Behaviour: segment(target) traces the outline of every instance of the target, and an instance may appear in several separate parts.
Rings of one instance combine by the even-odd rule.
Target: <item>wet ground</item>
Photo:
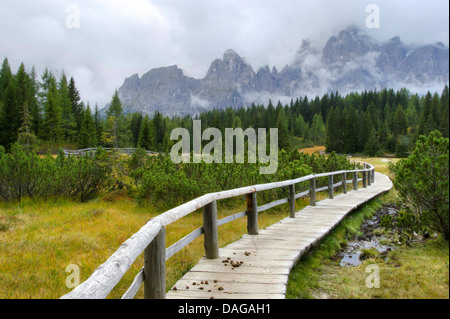
[[[372,218],[365,221],[361,227],[362,235],[356,236],[354,240],[348,241],[347,246],[340,252],[340,265],[344,267],[350,267],[357,266],[362,263],[367,256],[368,251],[375,251],[382,255],[396,248],[393,246],[382,244],[379,242],[387,242],[388,238],[376,231],[382,229],[381,225],[381,218],[387,214],[394,215],[398,213],[398,207],[391,205],[387,205],[380,209]]]

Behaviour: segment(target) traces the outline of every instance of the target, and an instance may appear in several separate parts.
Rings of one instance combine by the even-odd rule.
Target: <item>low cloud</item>
[[[395,1],[381,0],[369,1],[351,0],[329,1],[308,1],[286,0],[281,3],[271,0],[221,1],[199,0],[59,0],[24,0],[20,1],[0,0],[0,55],[8,58],[14,71],[23,61],[29,70],[34,65],[39,76],[46,67],[56,72],[63,70],[69,75],[74,75],[84,101],[102,106],[109,102],[115,89],[121,86],[125,78],[135,73],[142,74],[153,68],[177,64],[187,75],[197,78],[203,78],[211,62],[222,55],[226,49],[233,48],[256,70],[263,65],[276,66],[279,70],[292,62],[303,39],[311,38],[317,47],[322,47],[330,36],[351,24],[364,28],[367,15],[365,9],[368,4],[374,3],[380,6],[381,24],[380,29],[368,29],[369,35],[379,40],[386,40],[398,34],[404,42],[427,43],[441,41],[448,46],[449,30],[448,16],[449,4],[447,0],[401,0]],[[79,6],[80,28],[67,28],[66,20],[69,14],[66,10],[69,5]],[[312,73],[317,71],[318,81],[326,80],[326,74],[315,66],[316,60],[305,61]]]

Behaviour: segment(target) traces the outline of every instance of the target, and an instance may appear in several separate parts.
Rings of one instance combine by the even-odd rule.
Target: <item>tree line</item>
[[[174,128],[182,127],[192,131],[192,119],[202,120],[202,130],[210,127],[219,128],[223,134],[226,128],[279,128],[279,148],[288,150],[317,145],[326,145],[327,151],[345,154],[362,153],[372,156],[388,153],[403,157],[411,151],[417,138],[438,129],[444,137],[449,137],[449,90],[446,84],[441,94],[428,92],[425,96],[410,93],[407,89],[355,92],[342,96],[337,91],[310,99],[306,96],[298,98],[284,105],[279,101],[275,106],[270,100],[268,105],[254,104],[245,108],[214,109],[194,116],[164,117],[158,110],[153,114],[131,113],[125,114],[117,90],[113,94],[111,102],[103,115],[96,104],[93,109],[89,104],[82,101],[74,77],[68,78],[63,71],[58,77],[46,69],[39,79],[33,67],[29,73],[22,62],[16,73],[12,72],[6,57],[0,71],[0,143],[8,152],[14,143],[45,153],[50,152],[55,153],[59,147],[74,148],[103,147],[140,147],[152,151],[168,152],[175,141],[170,141],[170,133]]]

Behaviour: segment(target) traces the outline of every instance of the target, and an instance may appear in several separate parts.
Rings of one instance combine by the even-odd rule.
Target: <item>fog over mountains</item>
[[[231,49],[226,50],[222,58],[214,60],[203,79],[195,79],[184,75],[182,70],[175,65],[153,69],[141,77],[136,74],[126,79],[118,91],[125,112],[140,112],[152,116],[157,109],[166,116],[191,115],[215,108],[244,107],[259,103],[267,105],[270,98],[275,104],[279,100],[284,104],[292,100],[306,95],[310,98],[337,91],[342,95],[349,92],[389,88],[398,89],[405,87],[413,92],[422,93],[428,90],[439,91],[449,82],[449,48],[440,43],[417,45],[406,44],[396,37],[381,43],[370,37],[363,31],[355,27],[349,27],[335,36],[332,36],[321,50],[314,47],[313,41],[304,39],[291,64],[286,66],[281,70],[267,66],[255,71],[238,53]]]

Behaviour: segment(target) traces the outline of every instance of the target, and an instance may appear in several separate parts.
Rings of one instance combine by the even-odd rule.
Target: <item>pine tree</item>
[[[2,64],[2,67],[0,71],[0,99],[2,99],[3,94],[6,89],[8,86],[10,81],[13,77],[10,67],[9,62],[7,58],[5,58]]]
[[[37,75],[33,66],[31,72],[29,76],[29,84],[28,88],[29,90],[28,97],[27,102],[28,100],[28,108],[33,122],[32,125],[32,129],[34,133],[37,136],[39,132],[41,121],[42,123],[42,116],[40,107],[38,101],[37,96],[39,88],[39,84],[37,80]]]
[[[369,138],[365,146],[364,151],[364,152],[367,156],[374,157],[378,155],[380,153],[381,149],[378,138],[376,132],[374,128],[372,128]]]
[[[3,93],[2,99],[3,109],[2,122],[0,126],[3,132],[0,143],[2,146],[3,144],[8,151],[11,146],[17,139],[18,134],[18,130],[20,126],[20,109],[17,107],[15,82],[13,78],[11,78],[8,85]]]
[[[283,108],[281,108],[280,110],[279,108],[279,113],[277,118],[278,138],[278,143],[279,149],[283,149],[288,150],[290,146],[288,127],[287,119]]]
[[[69,98],[71,102],[71,108],[74,120],[76,124],[76,131],[79,132],[81,128],[81,124],[83,120],[84,108],[82,104],[80,102],[81,100],[80,95],[73,77],[71,77],[68,86],[68,92]]]
[[[150,120],[147,114],[144,119],[142,121],[141,128],[139,136],[138,145],[138,147],[142,148],[146,150],[152,150],[152,138],[153,136],[150,124]]]
[[[423,104],[423,109],[420,118],[418,131],[418,135],[428,135],[426,134],[432,131],[426,132],[425,126],[431,127],[434,126],[433,123],[434,120],[432,116],[432,96],[430,92],[428,91],[425,97]],[[430,117],[431,114],[431,119]]]
[[[392,131],[395,137],[399,135],[402,135],[407,133],[407,117],[405,112],[401,104],[399,104],[397,108],[393,118]]]
[[[33,133],[32,128],[33,121],[32,120],[31,114],[28,108],[28,103],[26,100],[22,108],[22,124],[19,129],[18,140],[18,144],[22,145],[24,150],[30,152],[36,151],[38,148],[38,141],[37,136]]]
[[[45,140],[56,143],[62,142],[64,135],[64,131],[62,126],[61,117],[61,110],[58,104],[58,93],[57,88],[56,81],[53,77],[50,79],[48,91],[46,98],[45,111],[43,125],[43,136]]]
[[[357,127],[356,123],[358,122],[358,115],[356,110],[353,106],[346,112],[347,116],[343,119],[345,124],[344,128],[345,152],[348,153],[356,153],[358,150],[358,134]]]
[[[117,119],[119,119],[123,113],[122,104],[120,99],[118,95],[118,90],[116,90],[114,94],[110,105],[107,111],[107,117],[111,117],[112,116],[116,118]]]
[[[133,112],[130,126],[132,137],[132,142],[134,147],[138,147],[137,146],[139,142],[139,136],[143,119],[142,113],[138,112],[135,113],[134,114]]]
[[[316,145],[323,145],[325,141],[326,137],[326,128],[321,115],[319,114],[315,114],[311,125],[311,132],[310,130],[311,135],[311,139],[315,144]]]
[[[78,138],[76,137],[77,129],[77,124],[74,117],[72,109],[72,102],[70,98],[69,90],[66,76],[63,71],[59,82],[58,93],[58,104],[61,110],[61,116],[62,126],[64,130],[64,136],[67,141],[74,141]]]
[[[99,146],[101,143],[103,129],[102,126],[102,122],[99,109],[98,108],[98,103],[97,105],[96,103],[93,117],[94,121],[94,124],[96,132],[96,136]]]
[[[332,106],[329,113],[326,128],[327,136],[325,141],[325,145],[328,153],[333,151],[338,152],[343,152],[342,147],[343,144],[341,140],[342,129],[341,128],[342,123],[341,120],[341,115],[339,109],[333,106]]]
[[[111,130],[114,141],[114,142],[116,149],[119,147],[119,141],[122,118],[122,116],[123,109],[122,108],[122,104],[118,95],[118,91],[116,90],[114,94],[110,105],[106,113],[107,115],[109,126]]]
[[[83,119],[78,137],[78,146],[81,148],[89,148],[98,146],[97,133],[91,111],[88,104],[84,113]]]

